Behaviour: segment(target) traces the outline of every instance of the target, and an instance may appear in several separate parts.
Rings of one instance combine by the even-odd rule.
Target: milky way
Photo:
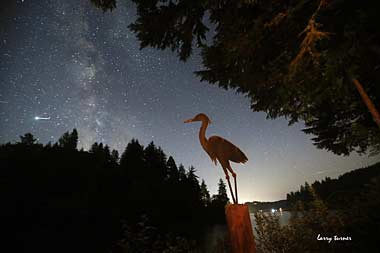
[[[286,193],[297,188],[300,184],[327,176],[334,177],[346,171],[368,165],[379,160],[379,157],[360,157],[354,154],[349,157],[341,157],[315,148],[307,135],[301,133],[302,124],[288,127],[285,119],[266,120],[265,114],[251,112],[248,99],[241,94],[223,90],[207,83],[201,83],[192,72],[201,69],[200,57],[196,55],[184,64],[172,52],[147,49],[140,51],[138,42],[127,26],[136,18],[133,3],[120,0],[118,6],[112,13],[105,13],[95,8],[87,1],[68,0],[62,1],[45,0],[33,1],[20,1],[10,1],[7,7],[0,10],[1,33],[0,48],[0,142],[17,141],[20,135],[31,131],[42,143],[55,142],[65,132],[77,127],[80,140],[79,146],[88,149],[96,140],[121,151],[132,138],[137,138],[144,146],[152,141],[161,146],[168,155],[173,155],[176,161],[187,166],[194,165],[200,178],[204,178],[211,192],[215,194],[218,178],[224,178],[221,168],[214,166],[199,144],[198,135],[199,124],[187,125],[182,122],[200,112],[206,113],[213,122],[206,135],[220,135],[232,141],[246,153],[249,159],[246,165],[236,165],[241,200],[272,200],[284,198]],[[36,120],[34,117],[45,118],[50,120]]]

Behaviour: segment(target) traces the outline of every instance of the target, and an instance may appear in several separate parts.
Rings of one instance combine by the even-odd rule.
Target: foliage
[[[102,9],[104,11],[110,10],[111,12],[115,7],[116,9],[116,0],[91,0],[92,3],[98,8]]]
[[[178,236],[174,236],[170,233],[162,234],[156,227],[149,225],[149,222],[146,216],[142,216],[141,220],[137,224],[133,225],[124,224],[124,235],[122,240],[118,244],[117,250],[112,252],[129,253],[176,253],[185,252],[191,253],[200,252],[197,248],[194,240],[191,241],[183,237]]]
[[[352,196],[349,205],[341,206],[339,210],[335,210],[329,209],[325,203],[316,193],[313,187],[306,185],[304,190],[308,192],[309,200],[298,200],[294,206],[291,218],[288,224],[283,226],[279,225],[279,216],[257,212],[255,216],[257,224],[256,229],[258,235],[257,242],[257,248],[258,252],[376,252],[379,250],[377,237],[380,226],[380,216],[378,212],[380,205],[380,199],[379,195],[380,187],[380,176],[378,175],[373,177],[368,184],[362,187],[361,191]],[[328,237],[332,238],[330,243],[325,240],[317,240],[318,237]],[[339,241],[335,240],[335,236],[340,238],[344,237],[352,239],[350,240]]]
[[[281,226],[279,222],[279,216],[260,212],[255,213],[256,222],[257,222],[256,230],[258,235],[257,242],[257,251],[260,252],[348,252],[352,245],[350,241],[328,243],[328,241],[323,241],[317,240],[318,236],[334,238],[334,235],[341,236],[349,236],[345,233],[344,224],[340,213],[329,211],[324,203],[315,193],[311,187],[308,187],[308,190],[313,199],[307,211],[303,207],[303,203],[300,201],[293,211],[289,224]]]
[[[380,210],[380,198],[379,194],[380,190],[380,174],[372,179],[369,183],[364,186],[361,193],[357,195],[354,201],[344,211],[343,209],[345,222],[347,224],[346,229],[348,234],[352,235],[353,238],[361,238],[354,241],[353,248],[355,252],[375,252],[379,250],[378,239],[378,235],[380,227],[380,216],[378,211]]]
[[[313,142],[319,148],[326,149],[338,154],[348,155],[352,150],[361,153],[380,151],[380,135],[379,130],[352,83],[352,78],[357,78],[361,81],[374,104],[380,104],[380,77],[378,69],[380,65],[380,33],[377,25],[379,21],[378,10],[380,6],[379,1],[367,0],[361,1],[359,5],[353,0],[328,0],[267,1],[257,0],[253,1],[239,0],[234,1],[184,0],[177,1],[141,0],[134,0],[137,7],[137,20],[129,26],[136,35],[142,48],[150,46],[159,49],[170,49],[176,52],[181,60],[188,59],[196,47],[200,50],[204,69],[196,72],[201,79],[227,89],[233,89],[245,94],[250,98],[252,111],[263,111],[267,113],[268,118],[286,117],[290,125],[301,120],[306,126],[304,132],[312,135]]]
[[[291,243],[290,235],[292,237],[292,232],[289,226],[281,226],[279,222],[279,216],[270,214],[265,214],[261,212],[256,212],[255,215],[256,225],[255,229],[257,233],[256,241],[257,249],[257,253],[264,252],[295,252],[290,250],[295,248]]]

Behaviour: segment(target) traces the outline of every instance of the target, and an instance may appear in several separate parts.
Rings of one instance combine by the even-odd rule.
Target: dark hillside
[[[351,204],[361,193],[366,186],[371,183],[371,180],[379,176],[380,176],[380,163],[377,163],[368,167],[357,169],[346,173],[340,176],[336,179],[332,179],[327,177],[321,181],[315,181],[311,185],[320,198],[325,201],[330,208],[335,209],[345,208]],[[304,183],[306,184],[301,186],[299,191],[293,192],[287,194],[287,201],[292,204],[300,200],[303,201],[307,201],[311,199],[311,197],[307,190],[308,186],[308,183]]]

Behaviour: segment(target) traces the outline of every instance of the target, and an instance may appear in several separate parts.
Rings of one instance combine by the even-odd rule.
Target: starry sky
[[[195,167],[200,178],[205,180],[212,195],[217,192],[217,180],[224,177],[222,169],[214,166],[206,153],[202,150],[198,138],[200,123],[184,124],[184,120],[204,111],[213,122],[207,130],[207,136],[218,135],[229,140],[241,148],[250,160],[244,165],[232,165],[237,170],[240,202],[256,200],[276,200],[286,198],[286,193],[298,189],[299,185],[329,176],[334,178],[347,171],[372,164],[380,160],[380,156],[370,157],[353,154],[348,157],[338,156],[314,147],[309,136],[301,132],[302,123],[288,127],[286,119],[267,120],[265,114],[251,112],[249,100],[243,95],[231,90],[227,91],[199,80],[192,72],[202,69],[201,61],[196,49],[194,56],[185,63],[179,61],[175,54],[168,50],[163,51],[147,48],[140,51],[137,39],[127,27],[136,18],[134,5],[128,1],[119,1],[116,10],[106,13],[93,7],[89,1],[67,0],[63,1],[43,0],[13,0],[0,6],[0,143],[19,141],[19,135],[29,132],[33,133],[41,143],[54,142],[65,132],[77,128],[79,133],[80,147],[87,149],[95,142],[102,142],[122,152],[131,138],[137,138],[144,146],[152,141],[163,148],[165,154],[173,156],[177,163],[182,163],[187,169],[191,164]]]

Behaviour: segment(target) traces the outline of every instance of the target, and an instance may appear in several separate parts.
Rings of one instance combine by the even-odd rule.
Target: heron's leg
[[[223,169],[225,173],[226,177],[229,187],[232,198],[234,204],[236,203],[234,195],[232,189],[231,184],[230,182],[228,173],[226,169],[224,167]]]
[[[234,177],[235,192],[236,204],[238,204],[238,199],[237,186],[236,177],[236,173]]]
[[[227,169],[228,167],[228,169],[231,173],[234,179],[235,192],[236,204],[238,204],[238,200],[237,185],[236,178],[236,174],[232,169],[230,165],[228,165]]]

